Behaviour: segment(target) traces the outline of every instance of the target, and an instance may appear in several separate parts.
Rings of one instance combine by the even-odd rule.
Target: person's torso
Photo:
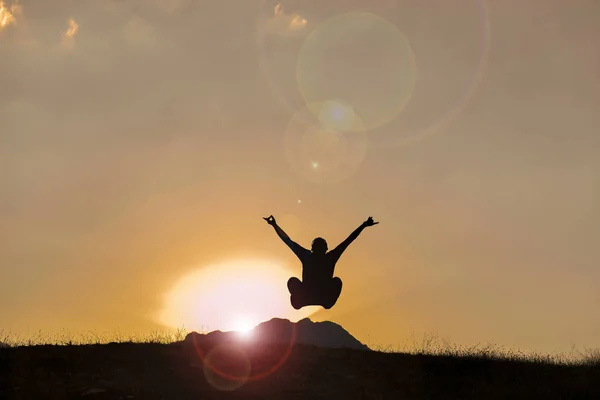
[[[307,254],[302,261],[302,269],[303,282],[310,284],[323,282],[333,278],[333,274],[336,260],[330,256],[330,253],[322,254],[315,254],[311,252]]]

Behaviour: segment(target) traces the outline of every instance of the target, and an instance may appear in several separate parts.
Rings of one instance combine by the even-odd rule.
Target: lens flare
[[[301,177],[313,183],[325,184],[338,183],[350,178],[359,168],[366,156],[367,148],[367,138],[364,130],[360,129],[362,124],[357,115],[350,118],[340,118],[344,123],[337,122],[335,118],[326,118],[327,123],[323,124],[310,110],[308,106],[295,113],[287,127],[284,133],[284,151],[290,167]],[[324,109],[323,103],[311,104],[313,109],[320,110]],[[333,129],[340,126],[347,127],[346,131]]]
[[[363,119],[363,124],[369,131],[369,146],[379,148],[391,148],[426,139],[442,131],[449,122],[459,116],[476,92],[483,77],[490,56],[492,31],[489,0],[465,0],[464,13],[441,12],[432,14],[411,5],[418,0],[410,0],[394,5],[395,10],[403,8],[407,11],[404,16],[393,14],[373,4],[372,15],[382,15],[391,24],[357,24],[345,30],[364,41],[376,37],[385,38],[385,26],[392,24],[402,27],[404,18],[421,18],[426,14],[428,24],[445,26],[457,24],[464,25],[460,31],[452,31],[458,36],[451,46],[446,45],[454,39],[446,37],[444,29],[429,30],[433,44],[418,35],[410,45],[415,48],[415,86],[408,102],[401,110],[392,108],[377,110],[374,105],[381,104],[389,106],[398,105],[403,93],[393,94],[384,87],[367,87],[370,78],[379,83],[390,81],[382,75],[377,79],[371,78],[378,65],[371,65],[367,81],[357,85],[351,78],[360,73],[357,67],[368,64],[365,55],[376,53],[377,47],[370,49],[331,28],[331,21],[354,12],[350,7],[340,5],[337,9],[347,13],[339,15],[336,10],[328,8],[334,16],[322,23],[317,17],[309,19],[307,26],[285,41],[271,35],[267,23],[273,14],[273,4],[262,0],[261,21],[256,32],[260,69],[274,98],[282,108],[291,113],[305,105],[307,87],[302,88],[298,79],[301,58],[297,57],[302,49],[306,51],[308,37],[322,32],[320,41],[336,44],[325,51],[325,55],[336,51],[348,55],[349,61],[340,66],[331,54],[323,60],[318,52],[303,60],[308,64],[304,73],[307,85],[320,103],[336,99],[350,105],[354,113]],[[399,32],[395,27],[387,40],[380,41],[379,49],[390,48]],[[401,31],[409,37],[419,32],[418,24],[410,22]],[[342,89],[361,97],[365,105],[353,103],[351,95],[338,94]],[[449,10],[457,7],[443,0],[436,0],[436,10],[446,6]],[[450,47],[471,52],[466,59],[462,53],[456,58]],[[452,75],[452,71],[467,71],[466,77]],[[396,116],[386,124],[382,124],[382,117]],[[370,97],[378,98],[379,102],[367,103]],[[379,123],[381,129],[372,129],[373,122]],[[388,77],[398,73],[386,69]],[[469,63],[470,71],[464,70],[464,62]],[[457,93],[450,93],[448,87],[456,88]],[[314,114],[322,113],[320,109],[311,109]],[[317,75],[311,76],[312,70],[317,71]],[[386,60],[388,56],[383,55],[381,59]],[[371,113],[363,115],[365,109]],[[356,35],[362,30],[364,34]],[[330,80],[324,78],[335,76]],[[430,50],[436,53],[427,54]]]
[[[213,348],[203,359],[203,371],[207,382],[217,389],[223,391],[232,391],[237,389],[244,385],[250,376],[251,370],[251,364],[243,348],[232,345],[220,345]]]
[[[489,60],[492,40],[492,27],[488,0],[472,0],[478,9],[471,10],[478,18],[479,31],[470,36],[476,38],[479,48],[472,74],[468,78],[466,85],[462,88],[460,93],[448,107],[435,113],[435,117],[430,117],[422,111],[426,108],[431,109],[427,98],[421,96],[418,102],[415,95],[413,103],[405,110],[403,121],[409,121],[415,115],[427,116],[419,126],[409,124],[396,126],[388,132],[381,132],[371,136],[370,144],[375,148],[386,148],[397,147],[416,142],[426,139],[438,133],[451,121],[460,115],[475,94],[484,75]],[[398,131],[405,132],[398,136]]]
[[[362,121],[362,128],[369,130],[381,127],[394,119],[409,102],[414,88],[416,76],[416,63],[412,48],[407,38],[394,24],[374,14],[359,12],[349,12],[331,18],[320,25],[310,33],[299,52],[296,71],[298,87],[305,101],[316,115],[321,115],[323,110],[312,106],[321,107],[320,103],[334,99],[339,103],[345,105],[346,111],[357,115]]]
[[[342,132],[346,132],[352,130],[354,125],[356,122],[356,115],[352,106],[339,99],[334,100],[329,100],[322,103],[318,110],[318,118],[323,128]]]

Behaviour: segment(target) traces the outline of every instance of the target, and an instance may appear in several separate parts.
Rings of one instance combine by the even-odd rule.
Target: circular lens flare
[[[228,345],[218,345],[209,351],[203,360],[203,370],[206,380],[215,388],[222,391],[232,391],[238,389],[246,383],[251,373],[251,364],[244,350],[238,346]]]
[[[409,41],[395,25],[381,17],[374,14],[362,12],[348,12],[331,18],[321,24],[309,34],[299,52],[296,71],[299,90],[312,112],[321,117],[326,116],[326,128],[330,124],[343,124],[348,117],[347,129],[358,128],[351,121],[354,114],[361,118],[363,128],[369,130],[383,126],[395,118],[409,102],[415,85],[416,73],[415,57]],[[334,104],[328,103],[331,99],[337,99]]]
[[[318,111],[318,119],[322,127],[327,130],[333,131],[346,132],[352,130],[355,125],[357,117],[352,106],[342,100],[337,99],[335,100],[329,100],[322,103]],[[358,124],[355,126],[359,127],[362,125]]]
[[[437,13],[428,12],[417,5],[418,0],[408,0],[389,7],[379,7],[374,3],[364,7],[376,14],[384,16],[402,29],[407,36],[411,38],[415,28],[417,33],[423,29],[422,24],[413,22],[425,18],[426,23],[442,27],[459,24],[465,28],[461,32],[454,30],[451,38],[447,37],[444,29],[427,30],[429,37],[421,44],[415,39],[411,45],[419,56],[419,82],[415,87],[409,103],[402,109],[402,117],[390,122],[390,129],[370,132],[369,143],[378,148],[396,147],[425,139],[436,134],[460,114],[476,92],[484,73],[490,54],[492,30],[488,0],[472,0],[465,4],[464,12],[458,13],[441,11]],[[256,37],[261,71],[274,97],[285,110],[292,112],[302,106],[303,98],[298,93],[298,86],[294,79],[298,71],[297,56],[307,36],[314,31],[314,27],[323,27],[317,15],[354,11],[349,6],[337,4],[333,7],[321,8],[317,5],[304,10],[315,16],[306,18],[307,22],[303,29],[296,31],[296,35],[285,40],[280,40],[268,31],[266,22],[273,14],[273,6],[262,0],[261,15]],[[451,45],[461,51],[476,44],[466,60],[463,53],[457,57],[447,44],[454,37],[455,43]],[[442,0],[436,0],[435,9],[442,10],[446,7],[456,7]],[[390,8],[396,10],[401,7],[408,11],[402,15],[389,13]],[[465,80],[451,71],[469,72]],[[441,96],[429,92],[445,88]],[[460,91],[455,94],[448,90],[448,85]],[[433,43],[437,42],[443,47],[436,51]],[[431,50],[436,52],[429,59],[426,53]],[[345,103],[351,103],[350,99],[344,97]],[[356,58],[360,58],[360,53],[356,52]],[[327,101],[335,96],[320,100]],[[431,105],[432,95],[435,105]],[[319,110],[310,110],[318,114]],[[319,60],[314,59],[318,66]]]
[[[428,81],[422,86],[431,85],[440,85],[447,86],[445,82],[456,81],[461,89],[460,94],[452,99],[452,103],[439,111],[431,107],[430,97],[423,95],[413,97],[413,101],[404,111],[404,116],[401,122],[416,120],[422,120],[417,124],[400,124],[392,130],[379,132],[371,136],[370,144],[375,148],[385,148],[396,147],[426,139],[440,132],[449,122],[458,117],[475,94],[484,75],[490,54],[492,30],[488,0],[472,0],[478,9],[472,10],[474,15],[480,16],[477,22],[480,27],[478,32],[472,34],[468,38],[476,38],[478,47],[478,54],[473,58],[476,62],[466,80],[466,85],[461,84],[462,78],[450,76],[444,78],[440,77],[435,68],[421,74],[422,81]],[[448,71],[465,71],[464,66],[453,70],[450,65],[456,61],[449,59]],[[398,131],[405,132],[399,136]],[[456,63],[461,60],[457,56]],[[441,4],[449,5],[439,0]],[[422,94],[423,89],[417,94]]]
[[[350,119],[342,116],[345,125],[351,127],[344,131],[333,129],[333,124],[322,124],[307,106],[294,114],[284,133],[285,155],[291,167],[299,176],[312,183],[327,184],[338,183],[348,179],[356,173],[366,156],[367,148],[367,137],[365,131],[361,129],[362,121],[355,115]],[[316,109],[327,110],[325,103],[310,105]],[[352,121],[350,125],[347,121]]]

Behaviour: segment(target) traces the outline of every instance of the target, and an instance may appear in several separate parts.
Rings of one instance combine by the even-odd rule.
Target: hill
[[[255,343],[268,344],[304,344],[327,348],[343,348],[363,350],[369,350],[368,346],[360,342],[341,326],[330,321],[314,322],[307,318],[301,320],[294,324],[287,319],[274,318],[269,321],[261,323],[252,330],[250,339]],[[214,331],[207,334],[200,334],[196,332],[192,332],[187,335],[184,342],[190,345],[192,341],[211,343],[235,342],[240,340],[240,332],[228,332]]]

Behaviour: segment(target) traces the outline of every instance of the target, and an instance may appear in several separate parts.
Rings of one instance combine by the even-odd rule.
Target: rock
[[[345,348],[365,350],[370,350],[367,346],[360,342],[341,326],[330,321],[320,322],[314,322],[307,318],[301,320],[294,324],[286,319],[274,318],[256,326],[252,332],[252,343],[259,342],[263,344],[287,344],[292,341],[297,344],[311,345],[324,348]],[[201,343],[205,345],[212,345],[241,340],[238,332],[230,332],[214,331],[207,334],[200,334],[196,332],[189,333],[184,340],[184,344]]]

